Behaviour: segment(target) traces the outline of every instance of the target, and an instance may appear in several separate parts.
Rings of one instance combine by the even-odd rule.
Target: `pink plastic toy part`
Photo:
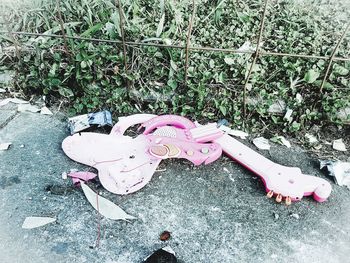
[[[208,164],[214,161],[220,157],[222,153],[221,145],[214,143],[199,143],[194,140],[189,132],[189,128],[195,127],[194,123],[180,116],[166,116],[156,117],[158,120],[153,120],[154,115],[142,114],[122,118],[113,128],[109,135],[94,133],[82,133],[67,137],[62,143],[62,147],[67,156],[76,161],[90,166],[96,168],[99,172],[99,177],[102,184],[108,191],[118,194],[127,194],[135,192],[145,186],[150,180],[157,167],[162,159],[171,158],[185,158],[197,165],[204,163]],[[146,135],[140,135],[134,139],[123,134],[128,127],[145,120],[148,121],[144,126]],[[164,126],[157,129],[153,134],[148,133],[159,126]],[[167,126],[167,124],[174,125],[176,126]],[[215,138],[222,135],[219,133]]]
[[[93,133],[81,133],[65,138],[62,144],[62,148],[68,157],[76,161],[90,166],[96,168],[102,185],[110,192],[123,195],[135,192],[145,186],[151,179],[155,171],[161,160],[152,156],[148,152],[149,146],[149,142],[145,136],[141,136],[134,139],[126,136],[118,136]]]
[[[85,172],[81,171],[79,172],[72,172],[67,175],[70,177],[71,177],[74,185],[79,186],[81,181],[86,182],[95,178],[96,176],[97,178],[97,174],[90,172]]]
[[[186,136],[195,141],[202,141],[212,140],[221,145],[225,153],[248,169],[261,177],[265,185],[268,197],[276,196],[276,201],[280,202],[284,199],[287,205],[294,201],[301,200],[302,197],[312,195],[316,201],[321,202],[325,201],[329,196],[331,192],[331,185],[324,179],[317,177],[303,174],[299,168],[282,166],[271,161],[243,144],[226,134],[222,136],[222,134],[215,124],[208,124],[186,130]],[[164,125],[175,125],[179,127],[192,127],[185,118],[178,116],[165,115],[153,119],[143,124],[146,133],[158,128],[154,133],[155,134],[162,129]],[[169,126],[165,126],[167,134],[172,134],[169,130]],[[182,126],[178,123],[186,123]]]

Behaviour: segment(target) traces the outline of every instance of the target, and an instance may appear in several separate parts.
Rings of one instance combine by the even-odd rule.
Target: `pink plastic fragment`
[[[73,184],[76,186],[78,186],[80,185],[80,181],[86,182],[95,178],[96,176],[97,178],[97,174],[90,172],[85,172],[79,171],[81,172],[73,172],[68,174],[69,177],[72,177]]]

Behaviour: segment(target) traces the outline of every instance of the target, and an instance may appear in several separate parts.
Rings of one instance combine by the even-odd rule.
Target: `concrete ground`
[[[60,174],[73,168],[85,170],[85,166],[77,164],[66,157],[60,147],[62,141],[68,134],[65,121],[60,116],[45,116],[33,113],[18,113],[10,107],[2,107],[0,111],[0,142],[12,142],[11,149],[0,152],[0,262],[99,262],[138,263],[158,248],[170,245],[175,252],[180,262],[257,262],[350,262],[350,191],[333,183],[332,179],[319,171],[317,162],[295,145],[290,149],[274,144],[267,156],[284,165],[298,166],[306,173],[326,178],[332,182],[333,192],[326,203],[317,203],[310,197],[288,207],[266,198],[262,182],[255,176],[228,158],[222,158],[211,165],[193,168],[188,162],[176,160],[164,162],[165,171],[157,172],[146,187],[132,195],[118,196],[109,193],[95,183],[90,185],[138,219],[129,223],[101,218],[101,235],[99,247],[95,247],[98,231],[99,217],[84,196],[81,189],[73,187],[71,181],[62,179]],[[57,222],[38,228],[29,230],[20,228],[26,216],[49,216],[57,218]],[[171,231],[171,240],[164,242],[158,239],[163,230]]]

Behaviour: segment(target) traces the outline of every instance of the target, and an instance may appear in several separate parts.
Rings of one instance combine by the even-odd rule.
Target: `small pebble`
[[[299,219],[301,217],[296,213],[292,213],[290,216],[296,219]]]
[[[276,213],[274,213],[274,217],[277,221],[279,219],[279,215]]]
[[[62,179],[66,180],[68,177],[67,178],[67,174],[68,173],[64,172],[62,174]]]
[[[44,198],[43,196],[43,200],[46,200],[47,199],[46,195]]]
[[[23,148],[26,146],[23,144],[18,147]]]

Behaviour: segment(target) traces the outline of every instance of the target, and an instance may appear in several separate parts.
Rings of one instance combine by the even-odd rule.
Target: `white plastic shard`
[[[280,144],[284,145],[288,148],[292,147],[291,146],[290,142],[282,136],[277,136],[270,139],[270,140],[274,142],[276,142]]]
[[[128,221],[126,220],[136,219],[136,218],[128,214],[118,206],[114,204],[114,203],[103,197],[102,197],[93,191],[92,189],[82,182],[80,184],[87,199],[94,208],[96,210],[102,215],[107,218],[114,220],[123,220]]]
[[[9,103],[10,102],[17,104],[27,104],[30,102],[26,101],[16,98],[7,98],[5,99],[0,101],[0,106],[3,106]]]
[[[258,137],[253,140],[253,144],[260,149],[265,150],[270,150],[270,147],[268,139],[267,139],[263,137]]]
[[[53,115],[53,113],[45,106],[40,109],[40,114],[47,115]]]
[[[317,138],[313,135],[308,133],[306,133],[305,136],[306,140],[307,139],[310,144],[314,144],[318,142]]]
[[[346,147],[342,140],[343,139],[337,139],[339,140],[334,140],[333,143],[333,149],[340,151],[347,151]]]
[[[22,228],[27,229],[31,229],[43,226],[47,224],[52,223],[56,221],[56,218],[46,217],[26,217],[22,225]]]
[[[12,143],[0,143],[0,150],[8,150],[8,149]]]
[[[2,88],[0,88],[0,93],[2,93],[6,92],[6,90]]]
[[[242,139],[246,139],[247,136],[248,138],[249,134],[243,131],[237,130],[231,130],[227,133],[234,136],[239,137]]]
[[[37,106],[28,104],[19,104],[17,110],[19,112],[27,112],[25,111],[36,113],[40,111],[40,110]]]

